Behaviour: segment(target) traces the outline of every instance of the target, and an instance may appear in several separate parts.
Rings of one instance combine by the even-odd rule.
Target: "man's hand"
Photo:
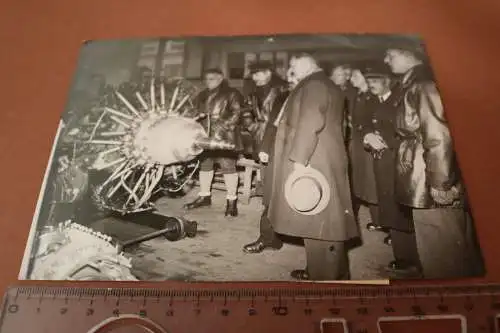
[[[269,155],[267,153],[263,152],[259,152],[258,156],[261,163],[268,163],[269,159]]]
[[[446,191],[435,189],[436,188],[431,188],[431,195],[434,201],[441,205],[450,205],[456,200],[460,198],[461,194],[461,190],[458,186],[454,186],[449,190],[444,190]]]
[[[366,145],[370,146],[372,149],[377,150],[381,150],[387,148],[388,148],[388,146],[380,135],[373,133],[369,133],[364,136],[363,140],[363,144]]]

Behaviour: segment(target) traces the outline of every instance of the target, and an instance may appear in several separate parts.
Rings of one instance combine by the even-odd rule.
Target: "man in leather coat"
[[[430,69],[424,65],[425,57],[424,51],[417,46],[402,44],[388,48],[384,61],[390,66],[393,73],[402,75],[398,96],[398,109],[396,117],[396,132],[400,139],[396,157],[396,197],[399,203],[411,208],[418,250],[424,277],[431,278],[465,277],[481,274],[482,260],[475,240],[473,223],[467,208],[467,197],[457,162],[452,139],[437,86]]]
[[[237,200],[238,174],[236,170],[236,164],[238,153],[242,148],[242,142],[238,126],[240,119],[240,115],[243,102],[243,97],[237,89],[230,87],[228,83],[225,79],[223,73],[220,69],[210,69],[205,72],[204,77],[206,88],[195,98],[196,116],[200,121],[211,138],[222,140],[236,145],[235,151],[223,152],[216,151],[208,152],[204,152],[201,157],[201,162],[199,178],[200,184],[200,192],[198,197],[192,202],[185,205],[185,209],[192,209],[211,205],[211,186],[214,174],[214,163],[219,164],[224,177],[227,193],[227,198],[225,216],[238,216]]]
[[[286,82],[278,77],[274,73],[270,62],[261,61],[251,64],[250,69],[253,81],[255,82],[255,90],[247,97],[253,108],[258,127],[255,140],[260,161],[265,164],[269,163],[268,159],[269,153],[263,156],[261,152],[269,152],[274,144],[276,131],[274,126],[270,126],[275,120],[288,94]],[[272,167],[268,164],[262,171],[263,204],[265,208],[260,220],[260,234],[257,240],[243,247],[243,251],[247,253],[259,253],[267,249],[280,249],[283,244],[279,237],[275,234],[271,224],[267,217],[267,210],[272,174]]]

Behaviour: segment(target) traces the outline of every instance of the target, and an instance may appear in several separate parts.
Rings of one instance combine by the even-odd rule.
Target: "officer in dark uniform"
[[[420,275],[420,267],[411,211],[398,203],[395,192],[397,147],[399,147],[399,141],[396,131],[396,123],[398,94],[391,91],[391,71],[385,64],[381,63],[366,68],[364,73],[370,92],[376,97],[371,99],[368,109],[371,115],[371,130],[362,138],[366,148],[372,153],[374,160],[373,164],[378,202],[377,207],[378,211],[379,225],[389,229],[392,242],[393,253],[395,260],[389,264],[389,269],[399,277],[415,277]]]

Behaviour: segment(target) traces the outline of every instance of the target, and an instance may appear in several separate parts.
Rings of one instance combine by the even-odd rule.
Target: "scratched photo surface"
[[[484,275],[485,269],[464,184],[442,100],[423,39],[408,35],[345,34],[341,35],[291,35],[167,38],[90,41],[83,45],[65,109],[62,114],[42,186],[19,277],[30,280],[243,281],[363,281],[367,283],[386,283],[391,279],[459,278]]]

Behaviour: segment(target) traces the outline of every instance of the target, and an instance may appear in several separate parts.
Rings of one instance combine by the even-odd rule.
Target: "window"
[[[184,66],[185,48],[185,42],[181,41],[167,40],[165,46],[162,62],[162,72],[165,77],[177,77],[185,75],[183,71]]]
[[[249,75],[249,65],[257,60],[257,54],[253,53],[245,53],[245,71],[244,75],[245,77]]]
[[[163,74],[166,77],[171,77],[182,76],[183,74],[183,68],[184,58],[182,54],[181,55],[171,54],[165,54],[163,58],[162,64]]]
[[[164,67],[163,72],[163,76],[166,77],[170,78],[177,77],[181,77],[183,73],[183,68],[182,64],[174,64],[176,65],[171,64],[173,65],[168,65]]]
[[[274,56],[273,52],[263,52],[259,54],[259,59],[262,61],[269,61],[273,62],[274,58]]]
[[[170,40],[166,42],[165,51],[165,53],[170,54],[184,54],[185,41],[178,41]]]
[[[288,63],[289,59],[288,54],[289,53],[281,51],[283,52],[276,52],[275,59],[275,69],[277,74],[283,78],[286,78],[286,73],[288,69]]]
[[[155,64],[155,57],[153,56],[142,56],[138,61],[137,66],[140,67],[147,67],[151,69],[153,69]]]
[[[142,44],[141,51],[141,57],[143,57],[156,56],[159,50],[159,40],[155,40],[153,41],[147,41]]]
[[[227,59],[228,73],[229,79],[243,79],[245,74],[245,62],[246,56],[245,58],[245,53],[241,52],[237,52],[239,53],[229,53]]]
[[[137,63],[138,66],[146,66],[157,72],[157,74],[169,77],[176,77],[184,75],[184,66],[185,42],[181,41],[169,40],[165,41],[164,47],[160,48],[160,40],[153,40],[144,42],[141,49],[140,56]]]

